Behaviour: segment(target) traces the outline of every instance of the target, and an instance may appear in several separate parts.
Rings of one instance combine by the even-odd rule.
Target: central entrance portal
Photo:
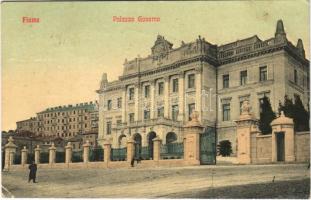
[[[284,136],[284,132],[279,132],[281,133],[276,133],[276,137],[277,149],[277,161],[281,161],[279,162],[285,161],[285,147]]]

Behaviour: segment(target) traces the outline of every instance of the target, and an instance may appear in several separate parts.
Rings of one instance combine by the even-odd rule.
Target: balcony
[[[174,121],[170,119],[164,118],[158,118],[154,119],[151,119],[147,120],[137,121],[130,123],[123,123],[119,126],[116,126],[115,130],[116,129],[124,129],[129,128],[144,127],[148,126],[163,125],[171,126],[176,127],[182,127],[183,125],[184,124],[180,121]]]

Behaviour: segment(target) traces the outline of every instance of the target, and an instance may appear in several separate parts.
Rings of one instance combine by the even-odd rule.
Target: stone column
[[[162,141],[157,135],[157,137],[153,139],[153,159],[154,161],[158,161],[160,160],[160,156],[161,142]]]
[[[72,148],[73,148],[71,144],[71,142],[68,142],[65,148],[65,163],[69,164],[70,163],[72,162]]]
[[[155,80],[151,80],[150,83],[150,118],[153,119],[157,117],[156,115],[155,102]]]
[[[49,150],[48,148],[49,152],[49,163],[50,165],[55,163],[56,161],[56,148],[53,142],[50,148],[49,146]]]
[[[276,119],[271,122],[272,130],[272,162],[277,162],[277,134],[284,134],[284,143],[285,162],[292,162],[296,160],[295,153],[295,143],[294,126],[293,119],[289,118],[285,116],[283,111],[282,111],[280,116]]]
[[[184,113],[185,115],[184,111],[185,107],[184,103],[185,101],[184,79],[184,72],[182,72],[184,71],[180,72],[179,76],[178,91],[179,94],[178,95],[179,112],[178,116],[178,120],[180,121],[184,121]]]
[[[185,137],[184,148],[185,153],[184,154],[184,159],[187,164],[194,165],[199,165],[200,163],[200,135],[203,131],[203,127],[200,123],[198,119],[199,115],[197,111],[194,111],[191,115],[191,121],[188,122],[184,128],[184,133]]]
[[[90,144],[88,139],[85,144],[83,146],[83,161],[84,163],[88,163],[89,161],[89,156]]]
[[[252,149],[251,143],[252,145],[252,127],[257,126],[258,120],[253,117],[249,111],[250,111],[250,106],[248,101],[244,101],[242,105],[242,113],[239,118],[239,119],[235,121],[237,125],[237,155],[237,162],[240,164],[249,164],[254,163],[254,162],[257,158],[253,156],[251,151]]]
[[[135,106],[134,104],[135,109],[134,120],[137,121],[139,120],[139,89],[140,85],[138,83],[136,84],[135,85],[135,99],[134,97],[135,101]]]
[[[126,108],[127,94],[126,96],[127,92],[125,85],[122,92],[122,109],[121,107],[122,111],[122,123],[125,123],[126,121],[127,115],[126,117],[127,111],[126,113]]]
[[[28,149],[27,151],[26,147],[25,145],[21,151],[21,162],[22,166],[25,166],[27,163],[27,159]]]
[[[131,137],[127,142],[127,162],[129,162],[129,164],[134,157],[134,141]]]
[[[109,140],[105,140],[104,145],[104,162],[107,163],[111,161],[111,144]]]
[[[201,121],[202,111],[202,75],[201,77],[202,72],[202,68],[201,66],[197,68],[196,67],[195,83],[196,95],[196,99],[195,106],[197,112],[198,110],[199,117],[198,115],[198,120]]]
[[[169,102],[169,77],[165,77],[164,80],[165,80],[164,85],[164,118],[169,118],[169,113],[170,109],[169,105],[170,107]]]
[[[13,165],[14,155],[16,151],[17,147],[13,142],[14,140],[11,135],[8,140],[8,143],[4,146],[5,150],[5,163],[4,170],[9,170],[10,166]]]
[[[34,149],[35,151],[35,163],[38,164],[40,163],[40,155],[41,149],[39,145],[36,145],[38,146]]]

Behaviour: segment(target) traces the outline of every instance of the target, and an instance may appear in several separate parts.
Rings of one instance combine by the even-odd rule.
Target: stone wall
[[[254,159],[255,163],[269,163],[273,160],[271,160],[272,154],[272,139],[271,135],[259,135],[255,137],[256,141],[256,156]]]
[[[295,149],[296,161],[301,162],[306,161],[310,161],[310,132],[296,132],[295,137]]]

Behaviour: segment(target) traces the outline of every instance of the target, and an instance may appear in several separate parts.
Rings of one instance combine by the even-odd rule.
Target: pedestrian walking
[[[33,183],[37,183],[36,180],[37,165],[36,165],[34,161],[31,162],[33,163],[29,165],[29,171],[30,169],[28,182],[31,182],[29,181],[33,180]]]

